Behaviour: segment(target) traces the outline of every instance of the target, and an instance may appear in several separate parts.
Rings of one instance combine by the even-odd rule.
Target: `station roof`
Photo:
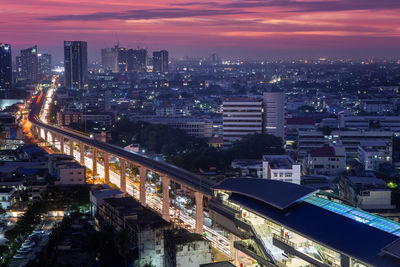
[[[267,179],[245,178],[230,178],[224,180],[220,183],[211,187],[215,190],[224,190],[253,198],[279,209],[283,210],[317,191],[315,189],[291,183],[285,183],[275,180]]]
[[[313,189],[298,185],[283,182],[264,179],[240,178],[236,179],[227,179],[213,188],[232,192],[229,200],[264,217],[282,225],[312,240],[339,252],[374,266],[400,266],[399,249],[400,224],[395,222],[363,211],[355,208],[315,196]],[[283,198],[286,202],[286,210],[276,208],[275,202],[281,202]]]

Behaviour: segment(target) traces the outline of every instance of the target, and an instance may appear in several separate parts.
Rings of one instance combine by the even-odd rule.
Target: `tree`
[[[157,266],[153,265],[151,261],[147,263],[142,266],[143,267],[155,267]]]
[[[248,135],[237,141],[233,143],[233,146],[225,152],[227,159],[231,160],[237,158],[256,159],[260,159],[264,155],[276,155],[283,154],[284,150],[282,147],[282,139],[273,135],[265,134],[251,134],[253,135]]]

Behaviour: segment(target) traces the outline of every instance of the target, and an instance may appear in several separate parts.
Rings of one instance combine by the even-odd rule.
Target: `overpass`
[[[40,137],[43,132],[45,141],[54,144],[58,141],[60,145],[60,152],[64,154],[66,145],[68,145],[70,155],[74,157],[74,147],[76,143],[79,147],[80,159],[80,163],[85,166],[85,151],[88,146],[92,152],[92,171],[95,176],[97,173],[97,166],[98,156],[101,152],[103,158],[104,166],[103,170],[106,184],[110,182],[110,156],[115,157],[119,159],[120,165],[120,182],[119,186],[120,190],[126,193],[127,189],[126,168],[127,164],[131,164],[137,167],[139,171],[139,200],[142,205],[146,206],[146,180],[147,172],[151,172],[159,174],[162,179],[162,192],[163,196],[161,213],[163,218],[168,221],[170,220],[170,202],[169,198],[170,182],[172,181],[183,186],[193,192],[195,196],[196,209],[195,232],[203,234],[203,224],[204,198],[210,198],[212,194],[211,186],[214,184],[209,180],[173,165],[146,157],[140,154],[128,151],[120,147],[96,140],[90,137],[65,128],[54,126],[44,122],[38,118],[45,98],[46,91],[42,91],[42,93],[35,97],[30,106],[30,112],[28,118],[32,125],[31,130],[33,135]]]

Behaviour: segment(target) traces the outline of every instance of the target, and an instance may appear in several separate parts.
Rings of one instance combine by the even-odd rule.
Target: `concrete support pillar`
[[[69,153],[70,151],[70,156],[74,156],[74,143],[72,139],[69,140],[69,146],[70,150]]]
[[[109,154],[105,152],[103,152],[104,164],[104,173],[105,183],[109,183],[110,181],[109,164]]]
[[[167,221],[170,221],[170,207],[169,194],[169,190],[170,178],[166,176],[162,176],[162,180],[163,196],[162,214],[162,218]]]
[[[56,138],[55,134],[52,132],[51,134],[51,138],[52,146],[55,146]]]
[[[142,166],[139,167],[140,183],[140,202],[144,207],[146,204],[146,183],[147,169]]]
[[[79,144],[80,148],[80,164],[84,166],[85,166],[85,147],[84,143],[80,142]]]
[[[46,130],[44,130],[44,134],[45,138],[44,137],[45,142],[48,142],[48,131]]]
[[[236,240],[236,236],[230,233],[229,236],[231,250],[230,248],[230,255],[231,261],[233,261],[232,263],[236,266],[238,265],[237,256],[237,251],[235,247],[234,248],[234,243]]]
[[[64,137],[62,136],[59,137],[60,141],[60,151],[63,155],[64,153]]]
[[[92,147],[92,170],[93,176],[96,176],[97,174],[97,148]]]
[[[203,194],[200,192],[195,192],[196,211],[196,217],[195,232],[199,234],[202,234],[203,232],[203,219],[204,221],[203,214]]]
[[[126,193],[126,161],[124,159],[120,159],[120,190],[125,193]]]

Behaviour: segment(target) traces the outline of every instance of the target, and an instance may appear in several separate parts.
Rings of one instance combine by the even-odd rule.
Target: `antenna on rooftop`
[[[118,48],[120,43],[119,41],[118,34],[119,33],[115,32],[115,38],[117,45]]]

